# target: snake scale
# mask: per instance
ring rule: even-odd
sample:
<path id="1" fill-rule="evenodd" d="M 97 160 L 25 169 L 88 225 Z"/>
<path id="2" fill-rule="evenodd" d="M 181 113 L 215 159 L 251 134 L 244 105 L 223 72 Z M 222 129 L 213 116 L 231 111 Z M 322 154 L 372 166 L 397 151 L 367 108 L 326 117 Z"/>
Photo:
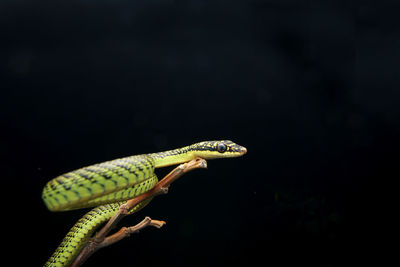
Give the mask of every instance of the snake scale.
<path id="1" fill-rule="evenodd" d="M 42 198 L 47 207 L 51 211 L 63 211 L 91 207 L 95 207 L 83 216 L 70 230 L 53 254 L 44 266 L 66 266 L 70 265 L 97 228 L 112 217 L 119 209 L 120 205 L 127 200 L 145 193 L 155 186 L 158 180 L 154 169 L 188 162 L 197 157 L 208 159 L 236 157 L 243 155 L 247 152 L 246 148 L 227 140 L 219 141 L 206 141 L 176 149 L 163 152 L 138 155 L 117 159 L 81 168 L 61 175 L 48 182 L 43 189 Z M 132 208 L 128 213 L 134 213 L 149 203 L 151 198 Z"/>

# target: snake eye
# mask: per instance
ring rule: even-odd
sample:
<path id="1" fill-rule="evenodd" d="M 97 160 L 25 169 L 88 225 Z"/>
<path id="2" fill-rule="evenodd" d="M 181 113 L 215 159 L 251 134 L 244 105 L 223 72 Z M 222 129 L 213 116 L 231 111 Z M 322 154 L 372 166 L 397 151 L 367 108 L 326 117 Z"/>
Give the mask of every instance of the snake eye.
<path id="1" fill-rule="evenodd" d="M 225 152 L 227 150 L 227 146 L 226 145 L 222 143 L 218 143 L 217 146 L 217 151 L 221 153 Z"/>

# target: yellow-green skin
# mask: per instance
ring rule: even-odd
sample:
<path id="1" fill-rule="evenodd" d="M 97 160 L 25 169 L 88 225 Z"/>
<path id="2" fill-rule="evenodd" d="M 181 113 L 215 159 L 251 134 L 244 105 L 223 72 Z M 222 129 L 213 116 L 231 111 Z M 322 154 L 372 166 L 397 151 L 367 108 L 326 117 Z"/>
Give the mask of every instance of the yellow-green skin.
<path id="1" fill-rule="evenodd" d="M 42 197 L 49 210 L 54 211 L 62 211 L 90 207 L 96 207 L 83 216 L 71 229 L 48 261 L 44 266 L 66 266 L 70 265 L 97 228 L 101 224 L 110 219 L 119 209 L 120 205 L 127 200 L 145 193 L 155 186 L 158 180 L 154 172 L 155 168 L 163 167 L 187 162 L 197 157 L 208 159 L 234 157 L 241 156 L 247 152 L 246 148 L 227 140 L 221 141 L 206 141 L 170 151 L 126 157 L 82 168 L 62 175 L 48 182 L 43 190 Z M 151 199 L 135 206 L 129 213 L 134 213 L 149 203 Z"/>

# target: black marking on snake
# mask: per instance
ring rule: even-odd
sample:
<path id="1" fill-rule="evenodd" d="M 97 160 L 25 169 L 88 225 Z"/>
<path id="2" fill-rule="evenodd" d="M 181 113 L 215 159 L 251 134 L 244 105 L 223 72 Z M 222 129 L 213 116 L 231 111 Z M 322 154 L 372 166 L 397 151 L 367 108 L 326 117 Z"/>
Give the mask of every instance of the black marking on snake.
<path id="1" fill-rule="evenodd" d="M 114 165 L 121 168 L 125 170 L 130 174 L 133 174 L 132 170 L 130 169 L 126 166 L 122 164 L 116 163 Z"/>
<path id="2" fill-rule="evenodd" d="M 136 166 L 138 171 L 144 173 L 144 169 L 139 165 Z M 135 170 L 135 174 L 137 178 L 138 176 L 138 175 Z"/>
<path id="3" fill-rule="evenodd" d="M 105 185 L 101 183 L 98 183 L 100 182 L 96 180 L 92 180 L 91 183 L 92 185 L 95 184 L 99 185 L 103 190 L 104 192 L 106 190 Z M 90 189 L 91 194 L 92 192 L 92 190 Z"/>
<path id="4" fill-rule="evenodd" d="M 113 175 L 108 173 L 104 173 L 102 177 L 104 177 L 104 179 L 109 180 L 111 179 L 112 181 Z M 112 173 L 114 174 L 113 171 Z"/>
<path id="5" fill-rule="evenodd" d="M 73 192 L 79 199 L 81 197 L 79 192 L 75 190 L 71 190 L 71 192 Z"/>
<path id="6" fill-rule="evenodd" d="M 84 186 L 82 187 L 88 190 L 90 195 L 94 194 L 93 193 L 93 191 L 91 187 Z"/>
<path id="7" fill-rule="evenodd" d="M 108 170 L 114 174 L 113 177 L 113 179 L 115 175 L 117 178 L 121 178 L 125 179 L 126 183 L 129 184 L 129 178 L 128 178 L 123 175 L 121 175 L 117 173 L 113 170 L 115 170 L 115 167 L 113 168 L 109 166 L 104 166 L 104 168 Z"/>
<path id="8" fill-rule="evenodd" d="M 69 184 L 62 184 L 63 188 L 67 191 L 69 191 L 71 189 L 71 185 Z"/>
<path id="9" fill-rule="evenodd" d="M 105 206 L 100 206 L 98 207 L 102 212 L 106 212 L 107 210 Z"/>
<path id="10" fill-rule="evenodd" d="M 64 178 L 60 176 L 56 178 L 55 181 L 56 181 L 60 184 L 63 184 L 64 182 L 65 181 L 61 178 Z"/>
<path id="11" fill-rule="evenodd" d="M 98 175 L 102 177 L 106 180 L 111 180 L 114 184 L 116 188 L 118 185 L 118 183 L 116 181 L 112 180 L 113 176 L 112 174 L 114 174 L 115 174 L 113 171 L 108 168 L 102 167 L 101 168 L 108 170 L 112 171 L 111 172 L 111 175 L 106 171 L 101 174 L 98 173 L 98 172 L 91 170 L 88 167 L 84 169 L 87 170 L 87 171 L 92 173 L 96 175 Z"/>
<path id="12" fill-rule="evenodd" d="M 94 178 L 95 175 L 100 175 L 98 176 L 104 177 L 102 172 L 101 174 L 97 171 L 89 169 L 90 165 L 89 167 L 83 168 L 84 170 L 88 172 L 93 174 L 93 177 L 90 178 Z M 90 179 L 89 177 L 88 179 Z"/>
<path id="13" fill-rule="evenodd" d="M 60 206 L 60 202 L 58 198 L 54 198 L 54 199 L 57 203 L 58 206 Z"/>
<path id="14" fill-rule="evenodd" d="M 74 179 L 75 177 L 72 172 L 68 172 L 70 173 L 66 173 L 62 175 L 61 176 L 67 179 Z"/>
<path id="15" fill-rule="evenodd" d="M 48 183 L 48 184 L 52 190 L 56 190 L 57 186 L 54 182 L 50 181 L 52 182 Z"/>
<path id="16" fill-rule="evenodd" d="M 143 169 L 141 169 L 141 168 L 137 166 L 137 168 L 133 169 L 134 173 L 134 175 L 137 179 L 138 177 L 139 179 L 140 173 L 143 173 Z"/>
<path id="17" fill-rule="evenodd" d="M 63 194 L 60 195 L 68 202 L 70 202 L 70 201 L 67 195 Z"/>
<path id="18" fill-rule="evenodd" d="M 80 172 L 77 171 L 77 173 L 78 175 L 86 180 L 89 180 L 93 178 L 94 177 L 90 176 L 86 173 L 82 172 L 82 170 L 78 171 Z M 89 171 L 88 171 L 86 172 L 93 173 Z M 84 169 L 83 169 L 83 170 L 87 171 Z"/>
<path id="19" fill-rule="evenodd" d="M 103 215 L 97 210 L 99 209 L 94 209 L 93 212 L 94 213 L 98 215 L 98 216 Z"/>

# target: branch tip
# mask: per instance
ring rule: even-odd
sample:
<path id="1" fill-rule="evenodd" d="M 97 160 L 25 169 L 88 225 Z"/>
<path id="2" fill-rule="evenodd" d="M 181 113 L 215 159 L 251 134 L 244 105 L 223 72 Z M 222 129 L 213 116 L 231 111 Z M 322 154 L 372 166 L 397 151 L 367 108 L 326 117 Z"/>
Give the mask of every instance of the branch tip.
<path id="1" fill-rule="evenodd" d="M 169 190 L 169 187 L 161 187 L 160 189 L 160 193 L 165 194 L 167 194 Z"/>
<path id="2" fill-rule="evenodd" d="M 165 221 L 155 220 L 151 220 L 150 225 L 159 229 L 167 223 Z"/>

